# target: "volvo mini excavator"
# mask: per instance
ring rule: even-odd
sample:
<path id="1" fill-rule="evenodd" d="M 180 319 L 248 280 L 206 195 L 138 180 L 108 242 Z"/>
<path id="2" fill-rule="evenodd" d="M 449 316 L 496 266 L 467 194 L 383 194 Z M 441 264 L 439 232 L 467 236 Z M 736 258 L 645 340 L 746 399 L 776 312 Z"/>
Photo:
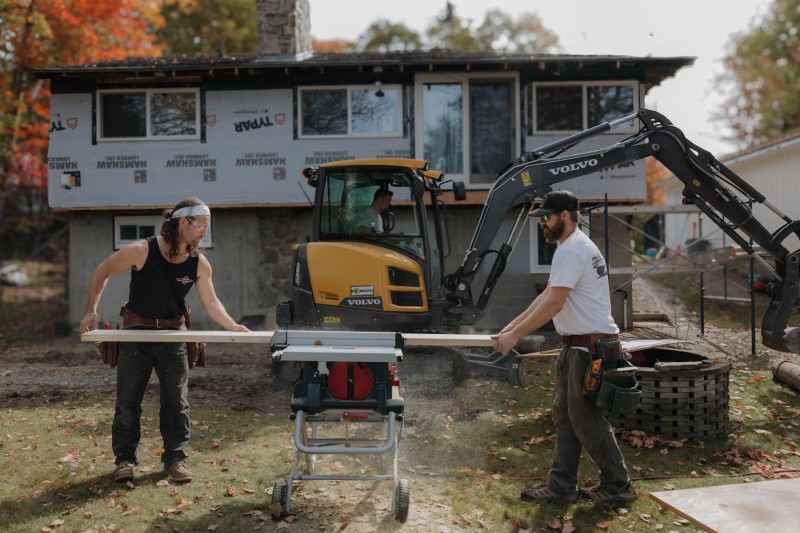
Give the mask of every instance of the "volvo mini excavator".
<path id="1" fill-rule="evenodd" d="M 429 169 L 425 161 L 409 159 L 378 159 L 341 161 L 303 170 L 309 184 L 316 187 L 312 240 L 297 247 L 290 300 L 277 305 L 277 322 L 281 328 L 379 330 L 409 332 L 425 330 L 454 331 L 458 326 L 475 324 L 481 317 L 533 204 L 557 184 L 613 166 L 653 156 L 683 182 L 685 202 L 692 203 L 748 253 L 753 255 L 772 273 L 771 300 L 760 325 L 763 343 L 773 349 L 800 353 L 798 337 L 786 334 L 790 314 L 798 305 L 798 266 L 800 250 L 789 251 L 783 243 L 791 235 L 800 236 L 800 223 L 785 215 L 749 184 L 689 139 L 662 114 L 644 108 L 637 112 L 593 127 L 523 154 L 499 173 L 490 191 L 461 265 L 452 273 L 444 274 L 444 259 L 448 252 L 447 230 L 440 197 L 443 193 L 443 174 Z M 638 131 L 606 148 L 576 153 L 579 143 L 613 129 L 630 126 L 631 122 L 640 124 Z M 379 219 L 368 213 L 378 190 L 390 191 L 392 208 Z M 771 230 L 753 216 L 752 204 L 762 203 L 781 220 L 779 227 Z M 505 214 L 517 209 L 516 221 L 507 236 L 498 236 Z M 510 363 L 506 360 L 479 361 L 478 366 L 497 367 L 501 376 Z M 488 272 L 479 291 L 474 291 L 472 285 L 484 261 Z M 754 244 L 771 259 L 771 263 L 755 253 Z M 453 184 L 457 196 L 464 187 Z"/>

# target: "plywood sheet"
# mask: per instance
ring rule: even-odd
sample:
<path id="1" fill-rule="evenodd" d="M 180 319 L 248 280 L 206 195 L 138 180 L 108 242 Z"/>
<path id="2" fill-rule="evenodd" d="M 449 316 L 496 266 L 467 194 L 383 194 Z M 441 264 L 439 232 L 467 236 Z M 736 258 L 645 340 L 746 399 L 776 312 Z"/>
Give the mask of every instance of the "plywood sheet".
<path id="1" fill-rule="evenodd" d="M 800 506 L 790 503 L 795 502 L 800 491 L 800 478 L 796 479 L 763 481 L 750 483 L 741 483 L 712 487 L 650 493 L 651 498 L 709 532 L 722 533 L 750 533 L 756 531 L 796 531 L 800 520 Z"/>
<path id="2" fill-rule="evenodd" d="M 620 340 L 624 350 L 628 352 L 632 352 L 644 350 L 656 347 L 676 344 L 685 342 L 675 339 L 666 338 L 662 339 Z M 549 349 L 531 353 L 521 354 L 518 357 L 522 359 L 531 359 L 540 356 L 551 356 L 558 355 L 562 349 L 558 348 L 556 349 Z"/>

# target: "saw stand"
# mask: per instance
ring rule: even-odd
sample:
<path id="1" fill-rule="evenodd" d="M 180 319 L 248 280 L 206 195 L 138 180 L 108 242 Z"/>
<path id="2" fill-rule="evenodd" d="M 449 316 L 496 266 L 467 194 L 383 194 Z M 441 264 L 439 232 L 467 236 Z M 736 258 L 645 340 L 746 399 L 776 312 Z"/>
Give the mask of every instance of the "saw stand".
<path id="1" fill-rule="evenodd" d="M 404 401 L 400 395 L 396 364 L 402 360 L 403 338 L 400 334 L 377 332 L 316 331 L 275 331 L 271 345 L 274 359 L 284 362 L 290 361 L 301 365 L 301 376 L 294 386 L 290 417 L 294 422 L 295 459 L 288 477 L 274 483 L 270 509 L 274 520 L 278 520 L 290 512 L 293 482 L 309 480 L 392 481 L 392 512 L 398 521 L 403 522 L 407 519 L 410 502 L 410 485 L 408 479 L 398 479 L 397 469 L 398 449 L 402 434 Z M 370 475 L 322 475 L 313 473 L 317 454 L 338 455 L 377 455 L 385 473 Z M 359 437 L 351 433 L 351 425 L 380 424 L 379 437 Z M 384 457 L 392 458 L 392 471 L 388 474 Z M 327 436 L 329 429 L 343 426 L 343 430 Z M 300 463 L 305 458 L 306 473 L 300 473 Z"/>

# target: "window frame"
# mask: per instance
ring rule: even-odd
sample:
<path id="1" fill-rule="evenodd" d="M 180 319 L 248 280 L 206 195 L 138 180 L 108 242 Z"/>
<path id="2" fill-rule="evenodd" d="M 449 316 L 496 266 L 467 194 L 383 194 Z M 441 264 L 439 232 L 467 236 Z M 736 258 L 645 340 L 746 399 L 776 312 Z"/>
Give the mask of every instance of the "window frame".
<path id="1" fill-rule="evenodd" d="M 200 140 L 202 132 L 201 110 L 202 106 L 200 87 L 183 87 L 145 88 L 131 87 L 129 88 L 101 89 L 96 91 L 95 102 L 97 112 L 95 127 L 98 142 L 160 141 L 177 140 Z M 155 93 L 193 93 L 195 97 L 195 135 L 150 135 L 151 123 L 151 95 Z M 109 94 L 136 94 L 138 93 L 145 94 L 145 135 L 140 137 L 104 137 L 102 124 L 104 111 L 103 96 Z"/>
<path id="2" fill-rule="evenodd" d="M 154 235 L 159 235 L 164 219 L 160 214 L 153 215 L 114 215 L 113 220 L 113 249 L 118 250 L 130 243 L 140 240 L 140 238 L 130 239 L 120 239 L 120 227 L 123 225 L 136 225 L 138 235 L 138 227 L 149 226 L 154 228 Z M 200 247 L 206 249 L 211 249 L 214 247 L 211 229 L 209 228 L 208 233 L 200 240 Z"/>
<path id="3" fill-rule="evenodd" d="M 534 217 L 531 221 L 529 236 L 530 248 L 531 252 L 530 271 L 531 274 L 550 274 L 552 268 L 552 264 L 544 264 L 539 262 L 538 248 L 540 239 L 544 239 L 543 234 L 540 238 L 541 229 L 539 228 L 538 219 Z M 534 218 L 536 222 L 534 223 Z"/>
<path id="4" fill-rule="evenodd" d="M 490 188 L 492 184 L 484 182 L 472 182 L 470 142 L 470 135 L 472 119 L 470 111 L 470 83 L 506 81 L 512 86 L 511 101 L 513 122 L 512 126 L 512 158 L 517 157 L 521 151 L 522 143 L 521 139 L 520 90 L 520 77 L 517 71 L 505 71 L 503 72 L 451 73 L 444 74 L 432 73 L 416 74 L 414 84 L 415 152 L 420 158 L 424 158 L 424 124 L 422 102 L 424 86 L 428 84 L 451 84 L 460 83 L 462 87 L 462 108 L 464 112 L 462 119 L 462 144 L 464 148 L 462 156 L 462 173 L 447 172 L 448 178 L 463 181 L 468 188 L 473 188 L 478 190 Z"/>
<path id="5" fill-rule="evenodd" d="M 382 84 L 378 87 L 374 84 L 359 84 L 357 85 L 316 85 L 298 86 L 296 91 L 297 113 L 297 139 L 335 139 L 358 138 L 403 138 L 403 126 L 404 92 L 401 84 Z M 303 120 L 303 93 L 309 92 L 332 91 L 336 90 L 346 91 L 347 99 L 347 132 L 342 134 L 305 134 Z M 395 118 L 397 127 L 395 131 L 389 132 L 376 132 L 354 133 L 352 121 L 353 101 L 352 93 L 357 90 L 370 90 L 374 91 L 381 90 L 385 93 L 388 90 L 396 90 L 398 96 L 397 109 Z"/>
<path id="6" fill-rule="evenodd" d="M 633 88 L 633 108 L 630 113 L 637 112 L 641 108 L 640 93 L 640 83 L 635 80 L 607 80 L 603 81 L 591 81 L 551 82 L 532 82 L 530 104 L 532 111 L 531 135 L 550 135 L 555 136 L 572 134 L 587 129 L 597 124 L 589 124 L 588 109 L 588 87 L 597 87 L 625 86 Z M 569 130 L 544 130 L 539 128 L 538 108 L 536 104 L 538 87 L 555 87 L 553 86 L 572 87 L 581 87 L 582 94 L 581 129 Z M 633 120 L 633 126 L 629 128 L 620 126 L 614 130 L 620 132 L 637 132 L 637 123 Z"/>

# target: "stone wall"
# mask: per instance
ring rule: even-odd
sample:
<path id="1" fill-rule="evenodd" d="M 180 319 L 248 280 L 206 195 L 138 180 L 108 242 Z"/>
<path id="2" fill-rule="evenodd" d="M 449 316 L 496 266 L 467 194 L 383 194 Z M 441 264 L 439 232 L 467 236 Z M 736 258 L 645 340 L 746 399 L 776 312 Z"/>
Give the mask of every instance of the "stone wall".
<path id="1" fill-rule="evenodd" d="M 271 208 L 259 211 L 259 240 L 261 248 L 261 259 L 257 274 L 266 307 L 266 320 L 268 329 L 275 329 L 275 308 L 277 304 L 289 298 L 291 294 L 294 254 L 294 245 L 311 239 L 312 213 L 311 208 Z"/>

